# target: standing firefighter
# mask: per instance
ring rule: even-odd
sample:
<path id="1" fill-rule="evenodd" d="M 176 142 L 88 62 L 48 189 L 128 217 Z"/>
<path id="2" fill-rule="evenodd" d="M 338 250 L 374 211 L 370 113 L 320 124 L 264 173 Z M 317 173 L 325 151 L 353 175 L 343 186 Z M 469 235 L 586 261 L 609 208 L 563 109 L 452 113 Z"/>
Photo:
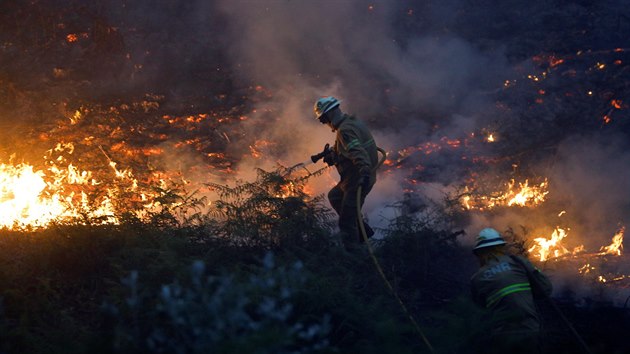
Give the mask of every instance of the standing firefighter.
<path id="1" fill-rule="evenodd" d="M 352 116 L 343 113 L 340 109 L 340 101 L 333 97 L 325 97 L 316 101 L 314 108 L 314 113 L 319 122 L 328 125 L 336 134 L 334 147 L 326 152 L 323 160 L 329 165 L 335 165 L 340 176 L 340 181 L 328 194 L 329 202 L 339 216 L 339 226 L 341 239 L 346 247 L 351 247 L 362 240 L 359 230 L 357 210 L 357 192 L 360 185 L 362 190 L 360 204 L 363 205 L 365 198 L 372 188 L 376 181 L 376 169 L 378 162 L 377 146 L 370 132 L 364 123 Z M 364 224 L 368 238 L 375 233 L 368 225 Z"/>
<path id="2" fill-rule="evenodd" d="M 540 319 L 534 301 L 530 277 L 534 277 L 536 288 L 549 296 L 551 292 L 551 284 L 546 276 L 537 270 L 527 259 L 508 254 L 505 249 L 506 242 L 495 229 L 485 228 L 479 234 L 473 252 L 477 257 L 481 266 L 471 279 L 471 287 L 473 299 L 477 304 L 489 310 L 490 321 L 489 325 L 490 331 L 488 341 L 480 348 L 482 353 L 540 353 Z"/>

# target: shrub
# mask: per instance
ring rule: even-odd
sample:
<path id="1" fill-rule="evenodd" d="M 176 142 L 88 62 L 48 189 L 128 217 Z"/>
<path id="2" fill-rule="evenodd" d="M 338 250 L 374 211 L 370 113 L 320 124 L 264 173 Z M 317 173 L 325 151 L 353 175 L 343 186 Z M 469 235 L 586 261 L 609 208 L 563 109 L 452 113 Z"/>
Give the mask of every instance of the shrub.
<path id="1" fill-rule="evenodd" d="M 280 167 L 275 171 L 269 172 L 258 169 L 257 181 L 237 184 L 233 187 L 215 184 L 209 184 L 219 195 L 220 199 L 213 204 L 212 215 L 219 220 L 218 234 L 230 239 L 235 245 L 266 248 L 300 246 L 316 243 L 323 240 L 328 240 L 332 227 L 331 219 L 332 215 L 330 209 L 324 206 L 322 196 L 311 198 L 304 190 L 304 185 L 309 178 L 322 172 L 317 172 L 300 177 L 292 177 L 291 170 Z"/>
<path id="2" fill-rule="evenodd" d="M 178 282 L 162 286 L 158 294 L 143 293 L 138 282 L 138 273 L 134 272 L 124 281 L 131 293 L 121 309 L 110 304 L 105 307 L 115 320 L 114 345 L 116 351 L 126 353 L 306 353 L 330 351 L 327 335 L 330 329 L 327 316 L 306 319 L 297 317 L 294 311 L 293 301 L 296 293 L 306 280 L 306 275 L 299 261 L 288 267 L 276 267 L 273 255 L 268 252 L 257 272 L 240 278 L 230 274 L 208 276 L 203 262 L 195 262 L 192 267 L 189 282 L 183 285 Z"/>

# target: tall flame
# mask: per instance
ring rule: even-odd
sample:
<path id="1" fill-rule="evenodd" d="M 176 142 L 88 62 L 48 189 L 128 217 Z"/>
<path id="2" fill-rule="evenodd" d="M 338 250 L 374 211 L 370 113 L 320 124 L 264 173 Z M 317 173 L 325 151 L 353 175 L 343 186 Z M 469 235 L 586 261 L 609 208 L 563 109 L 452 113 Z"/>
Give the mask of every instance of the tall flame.
<path id="1" fill-rule="evenodd" d="M 33 166 L 25 163 L 15 164 L 0 163 L 0 228 L 47 227 L 52 221 L 87 220 L 98 223 L 118 223 L 115 204 L 135 205 L 137 209 L 130 207 L 129 211 L 141 218 L 149 211 L 159 210 L 160 205 L 149 202 L 162 194 L 152 188 L 139 188 L 138 181 L 130 169 L 119 169 L 114 161 L 105 154 L 109 162 L 109 166 L 113 172 L 111 181 L 96 179 L 91 171 L 83 170 L 66 161 L 66 156 L 72 155 L 74 148 L 72 143 L 60 144 L 47 152 L 45 168 L 37 169 Z M 168 190 L 167 186 L 161 185 L 161 190 Z"/>
<path id="2" fill-rule="evenodd" d="M 59 200 L 55 199 L 51 199 L 44 201 L 40 200 L 40 195 L 46 186 L 42 171 L 33 171 L 33 166 L 22 164 L 16 166 L 0 164 L 0 227 L 12 227 L 14 223 L 18 220 L 22 223 L 36 225 L 40 225 L 47 222 L 52 215 L 60 214 L 63 210 Z"/>
<path id="3" fill-rule="evenodd" d="M 623 246 L 623 238 L 625 230 L 625 227 L 623 227 L 612 237 L 612 242 L 609 246 L 604 246 L 600 248 L 601 254 L 607 254 L 620 256 L 622 252 Z"/>
<path id="4" fill-rule="evenodd" d="M 552 237 L 548 239 L 541 237 L 534 239 L 535 244 L 527 250 L 531 253 L 537 252 L 535 255 L 539 256 L 540 261 L 544 261 L 552 257 L 558 257 L 569 253 L 569 250 L 564 247 L 560 242 L 568 235 L 567 231 L 559 227 L 556 227 L 551 236 Z"/>
<path id="5" fill-rule="evenodd" d="M 69 186 L 78 185 L 96 184 L 91 178 L 91 174 L 86 171 L 80 171 L 70 164 L 65 170 L 54 166 L 49 169 L 47 174 L 42 170 L 35 171 L 32 165 L 24 164 L 19 164 L 15 166 L 2 163 L 0 167 L 0 228 L 12 228 L 16 226 L 44 227 L 54 220 L 79 217 L 81 213 L 90 210 L 90 217 L 104 217 L 110 222 L 114 222 L 113 216 L 113 207 L 108 197 L 103 198 L 97 206 L 91 206 L 87 194 L 83 191 L 70 190 Z"/>

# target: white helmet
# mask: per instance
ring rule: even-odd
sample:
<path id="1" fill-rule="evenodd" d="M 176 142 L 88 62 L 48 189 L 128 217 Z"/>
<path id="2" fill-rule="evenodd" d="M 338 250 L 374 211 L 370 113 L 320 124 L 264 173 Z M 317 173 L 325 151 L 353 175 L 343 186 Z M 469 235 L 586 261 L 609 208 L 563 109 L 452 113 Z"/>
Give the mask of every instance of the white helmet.
<path id="1" fill-rule="evenodd" d="M 472 251 L 474 251 L 478 249 L 506 244 L 505 240 L 501 236 L 498 231 L 492 228 L 485 228 L 480 231 L 476 240 L 476 244 Z"/>
<path id="2" fill-rule="evenodd" d="M 331 96 L 327 96 L 329 97 L 324 97 L 317 100 L 314 105 L 314 111 L 315 115 L 318 120 L 325 114 L 334 108 L 339 106 L 341 101 Z"/>

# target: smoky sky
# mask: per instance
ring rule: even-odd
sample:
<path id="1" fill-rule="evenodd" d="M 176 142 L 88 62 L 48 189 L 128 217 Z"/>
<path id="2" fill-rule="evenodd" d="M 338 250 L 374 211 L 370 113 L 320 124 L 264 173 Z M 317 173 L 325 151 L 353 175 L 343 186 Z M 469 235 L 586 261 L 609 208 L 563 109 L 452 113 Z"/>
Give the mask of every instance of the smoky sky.
<path id="1" fill-rule="evenodd" d="M 342 109 L 368 121 L 380 145 L 391 153 L 407 146 L 440 139 L 446 136 L 456 138 L 495 127 L 504 127 L 507 138 L 501 143 L 520 147 L 529 144 L 540 145 L 535 136 L 549 134 L 549 123 L 561 115 L 555 111 L 524 120 L 531 108 L 499 110 L 496 105 L 496 94 L 507 80 L 522 79 L 534 66 L 530 58 L 547 48 L 530 49 L 531 43 L 538 41 L 553 46 L 570 39 L 575 26 L 587 16 L 588 8 L 577 3 L 546 10 L 540 1 L 527 6 L 512 6 L 460 1 L 435 2 L 371 1 L 220 1 L 215 7 L 224 17 L 228 58 L 237 65 L 235 72 L 237 80 L 266 87 L 272 94 L 259 105 L 268 113 L 265 126 L 254 120 L 251 129 L 287 148 L 278 154 L 284 162 L 301 161 L 334 137 L 328 130 L 312 120 L 312 104 L 318 97 L 332 95 L 342 99 Z M 558 128 L 556 149 L 527 166 L 529 174 L 550 178 L 550 202 L 547 212 L 553 214 L 565 209 L 573 222 L 574 231 L 594 239 L 582 241 L 594 247 L 608 242 L 618 224 L 627 222 L 627 178 L 630 174 L 623 134 L 618 135 L 615 143 L 606 137 L 612 132 L 570 135 Z M 391 185 L 401 185 L 404 174 L 382 176 L 366 207 L 374 219 L 389 214 L 384 206 L 400 198 L 402 192 Z M 466 226 L 472 235 L 480 228 L 494 224 L 500 229 L 536 223 L 525 209 L 487 216 Z M 459 162 L 451 154 L 433 156 L 429 164 L 438 172 L 427 190 L 445 189 L 458 182 L 449 171 L 457 170 Z M 555 13 L 567 27 L 561 28 L 548 21 Z M 520 108 L 526 106 L 531 98 L 514 97 Z M 595 35 L 586 34 L 581 45 L 589 47 Z M 494 175 L 512 176 L 509 169 L 490 171 Z M 549 26 L 548 34 L 535 30 L 541 26 Z M 520 134 L 524 129 L 529 136 Z"/>
<path id="2" fill-rule="evenodd" d="M 444 21 L 434 21 L 433 16 L 446 20 L 455 14 L 452 3 L 445 3 L 442 7 L 419 6 L 403 2 L 325 1 L 223 1 L 216 6 L 226 18 L 225 34 L 229 39 L 228 52 L 232 62 L 238 64 L 237 79 L 267 88 L 272 95 L 258 106 L 258 112 L 265 112 L 265 119 L 252 119 L 249 130 L 274 141 L 286 148 L 278 156 L 286 163 L 302 161 L 334 138 L 333 133 L 313 120 L 312 105 L 318 97 L 333 95 L 342 100 L 341 109 L 369 122 L 379 146 L 391 152 L 423 141 L 440 138 L 433 136 L 437 125 L 441 134 L 462 135 L 479 125 L 477 121 L 489 118 L 478 113 L 492 108 L 492 104 L 483 93 L 501 86 L 503 79 L 511 69 L 501 48 L 490 51 L 483 51 L 457 35 L 439 32 Z M 388 193 L 373 192 L 366 209 L 382 213 L 383 205 L 401 197 L 402 190 L 395 191 L 383 184 L 383 190 Z M 427 19 L 422 28 L 401 29 L 401 21 L 415 22 L 420 16 Z M 387 177 L 383 179 L 400 186 L 400 181 Z M 248 170 L 250 161 L 245 161 L 241 167 Z"/>
<path id="3" fill-rule="evenodd" d="M 601 117 L 611 111 L 610 100 L 630 101 L 621 71 L 591 79 L 596 64 L 608 58 L 591 54 L 561 65 L 547 81 L 555 84 L 542 89 L 526 76 L 544 71 L 533 59 L 537 56 L 578 57 L 576 53 L 624 48 L 630 28 L 630 11 L 623 1 L 550 3 L 546 1 L 512 2 L 450 0 L 446 1 L 219 0 L 215 1 L 114 1 L 85 5 L 71 1 L 32 2 L 27 8 L 16 1 L 3 3 L 3 20 L 16 22 L 2 37 L 3 80 L 42 94 L 20 106 L 16 101 L 1 104 L 2 112 L 12 112 L 16 106 L 44 109 L 49 100 L 55 100 L 55 114 L 71 114 L 82 104 L 72 102 L 88 94 L 96 100 L 113 95 L 137 97 L 149 92 L 166 97 L 159 105 L 171 114 L 196 114 L 218 107 L 230 114 L 243 114 L 248 118 L 224 141 L 231 156 L 242 156 L 236 167 L 244 178 L 253 178 L 253 167 L 269 167 L 278 162 L 288 166 L 304 161 L 334 139 L 334 133 L 314 120 L 312 108 L 315 99 L 332 94 L 342 100 L 341 109 L 368 122 L 378 144 L 392 156 L 405 147 L 499 131 L 497 144 L 480 145 L 478 154 L 505 158 L 506 164 L 479 168 L 477 179 L 549 177 L 550 183 L 548 214 L 555 215 L 562 210 L 575 219 L 575 229 L 588 233 L 593 245 L 609 242 L 610 230 L 627 221 L 628 139 L 627 109 L 614 111 L 612 125 L 602 126 Z M 372 219 L 391 212 L 385 207 L 401 199 L 407 179 L 415 178 L 436 202 L 464 180 L 465 172 L 478 167 L 462 160 L 462 154 L 444 151 L 427 157 L 417 154 L 405 159 L 405 169 L 382 175 L 365 206 Z M 500 229 L 536 223 L 523 209 L 483 217 L 462 225 L 472 236 L 480 228 L 493 224 Z M 40 24 L 55 41 L 40 43 L 21 25 Z M 337 177 L 333 170 L 315 183 L 321 193 L 334 184 Z M 90 38 L 67 44 L 66 33 L 88 33 Z M 173 155 L 164 160 L 202 162 L 198 156 L 185 157 Z M 266 158 L 255 158 L 250 155 L 252 147 L 265 152 Z M 68 75 L 64 78 L 52 77 L 57 68 Z M 223 131 L 214 134 L 221 140 L 227 134 Z M 49 117 L 40 113 L 36 121 Z M 516 175 L 512 164 L 519 165 Z"/>
<path id="4" fill-rule="evenodd" d="M 485 93 L 500 87 L 511 69 L 502 48 L 485 51 L 455 34 L 441 32 L 440 27 L 457 13 L 455 3 L 447 2 L 440 6 L 429 6 L 403 2 L 324 1 L 224 1 L 215 6 L 225 17 L 229 57 L 236 66 L 235 73 L 238 80 L 268 88 L 273 95 L 260 105 L 262 111 L 273 111 L 273 116 L 264 120 L 274 122 L 264 130 L 268 136 L 282 138 L 282 143 L 303 156 L 309 151 L 316 152 L 331 135 L 325 128 L 318 127 L 312 116 L 312 105 L 317 98 L 331 94 L 342 100 L 342 111 L 355 114 L 368 122 L 382 142 L 383 148 L 392 151 L 430 139 L 438 126 L 440 134 L 462 135 L 492 117 L 479 113 L 492 110 L 492 102 Z M 421 28 L 404 28 L 403 22 L 423 22 L 417 18 L 427 18 Z M 261 120 L 252 120 L 255 132 L 260 132 Z"/>
<path id="5" fill-rule="evenodd" d="M 351 109 L 373 120 L 376 126 L 405 127 L 406 121 L 386 123 L 381 120 L 391 115 L 388 111 L 403 112 L 411 116 L 407 120 L 422 119 L 416 115 L 425 112 L 432 115 L 462 110 L 471 103 L 471 88 L 478 90 L 496 86 L 507 70 L 504 57 L 501 52 L 484 53 L 457 36 L 436 33 L 429 29 L 415 33 L 404 33 L 396 24 L 408 17 L 424 15 L 400 2 L 330 1 L 224 1 L 218 6 L 229 18 L 227 29 L 231 39 L 229 51 L 235 61 L 242 65 L 242 78 L 255 81 L 274 90 L 289 89 L 297 99 L 305 100 L 305 108 L 312 104 L 315 97 L 326 95 L 333 86 Z"/>

